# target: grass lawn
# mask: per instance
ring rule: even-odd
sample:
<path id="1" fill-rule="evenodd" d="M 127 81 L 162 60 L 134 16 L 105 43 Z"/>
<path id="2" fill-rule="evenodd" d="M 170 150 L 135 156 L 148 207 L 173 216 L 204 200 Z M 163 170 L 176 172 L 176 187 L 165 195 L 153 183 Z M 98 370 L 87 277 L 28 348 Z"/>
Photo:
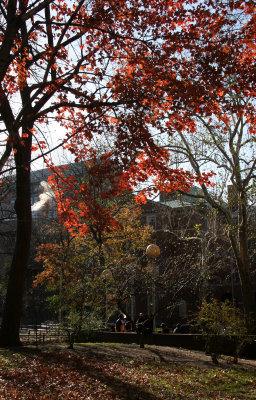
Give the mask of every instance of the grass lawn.
<path id="1" fill-rule="evenodd" d="M 56 349 L 52 347 L 38 349 L 24 348 L 17 350 L 0 350 L 0 399 L 27 399 L 31 400 L 52 399 L 72 399 L 137 400 L 141 399 L 152 400 L 164 399 L 168 400 L 211 399 L 240 399 L 251 400 L 256 399 L 256 370 L 248 370 L 229 368 L 224 369 L 220 367 L 205 368 L 193 366 L 179 365 L 171 363 L 125 357 L 119 358 L 105 358 L 101 354 L 97 355 L 84 352 L 81 346 L 73 351 L 62 348 Z"/>

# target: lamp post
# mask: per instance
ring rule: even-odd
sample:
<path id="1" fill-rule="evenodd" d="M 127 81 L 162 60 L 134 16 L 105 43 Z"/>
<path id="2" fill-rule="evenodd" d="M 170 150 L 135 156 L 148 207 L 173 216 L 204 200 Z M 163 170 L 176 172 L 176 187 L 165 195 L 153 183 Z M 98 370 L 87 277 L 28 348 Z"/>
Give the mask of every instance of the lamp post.
<path id="1" fill-rule="evenodd" d="M 156 292 L 155 281 L 156 273 L 154 260 L 160 255 L 160 247 L 154 244 L 150 244 L 146 249 L 146 254 L 149 258 L 151 261 L 151 265 L 153 281 L 152 290 L 152 303 L 153 323 L 153 330 L 155 333 L 156 327 Z"/>

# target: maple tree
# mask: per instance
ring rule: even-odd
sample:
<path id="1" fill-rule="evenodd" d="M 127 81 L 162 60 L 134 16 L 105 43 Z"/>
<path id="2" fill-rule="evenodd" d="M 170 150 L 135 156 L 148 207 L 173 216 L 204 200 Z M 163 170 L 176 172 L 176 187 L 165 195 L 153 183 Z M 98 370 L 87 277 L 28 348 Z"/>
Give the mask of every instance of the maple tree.
<path id="1" fill-rule="evenodd" d="M 65 127 L 67 135 L 65 141 L 77 137 L 78 142 L 90 141 L 94 134 L 99 134 L 104 130 L 101 126 L 104 119 L 115 126 L 115 114 L 121 106 L 126 111 L 130 127 L 134 126 L 128 135 L 128 126 L 119 134 L 120 152 L 119 158 L 134 159 L 140 150 L 152 142 L 149 134 L 142 138 L 138 135 L 134 117 L 143 99 L 148 97 L 140 88 L 138 80 L 134 78 L 134 84 L 129 87 L 119 73 L 124 67 L 130 69 L 130 77 L 136 75 L 140 60 L 149 49 L 153 50 L 159 46 L 154 41 L 158 36 L 157 30 L 161 25 L 166 8 L 161 2 L 153 3 L 149 1 L 133 2 L 124 1 L 117 3 L 113 1 L 75 1 L 71 2 L 47 0 L 37 2 L 22 0 L 10 0 L 6 2 L 1 1 L 0 95 L 1 131 L 3 147 L 0 163 L 2 171 L 10 157 L 14 158 L 16 174 L 16 196 L 15 209 L 17 216 L 17 233 L 3 317 L 0 343 L 4 345 L 19 343 L 19 328 L 22 306 L 22 298 L 30 245 L 31 229 L 30 185 L 30 167 L 33 151 L 46 152 L 47 143 L 40 134 L 41 130 L 53 120 Z M 127 140 L 133 144 L 132 149 L 127 149 Z M 123 89 L 115 84 L 122 79 Z"/>
<path id="2" fill-rule="evenodd" d="M 151 237 L 151 229 L 142 225 L 140 209 L 129 196 L 129 203 L 124 202 L 124 199 L 117 199 L 107 204 L 119 225 L 119 230 L 107 227 L 103 232 L 101 228 L 102 224 L 93 226 L 92 230 L 82 237 L 67 236 L 67 239 L 58 243 L 48 243 L 42 244 L 38 247 L 36 261 L 43 263 L 43 270 L 35 277 L 34 286 L 43 285 L 51 296 L 55 310 L 60 314 L 61 309 L 61 322 L 66 321 L 69 328 L 72 332 L 72 341 L 78 336 L 82 329 L 87 329 L 94 318 L 94 328 L 100 321 L 102 325 L 117 308 L 125 313 L 125 307 L 133 295 L 147 291 L 145 278 L 147 271 L 141 260 Z"/>
<path id="3" fill-rule="evenodd" d="M 55 190 L 60 220 L 74 237 L 87 237 L 82 242 L 91 258 L 97 257 L 98 272 L 96 276 L 97 285 L 101 284 L 99 278 L 105 283 L 106 301 L 110 312 L 116 307 L 126 315 L 129 320 L 134 321 L 135 315 L 129 315 L 127 304 L 131 303 L 131 309 L 137 295 L 148 299 L 148 303 L 152 303 L 153 296 L 152 292 L 154 287 L 157 297 L 162 299 L 154 311 L 152 305 L 148 313 L 154 315 L 165 312 L 165 318 L 171 314 L 189 287 L 199 279 L 200 268 L 193 268 L 198 251 L 198 245 L 193 242 L 193 251 L 185 249 L 190 247 L 192 242 L 168 234 L 166 222 L 169 219 L 165 213 L 165 230 L 154 235 L 152 230 L 152 238 L 150 239 L 150 230 L 141 224 L 140 215 L 141 211 L 134 207 L 134 196 L 127 192 L 117 197 L 113 196 L 113 187 L 116 181 L 109 185 L 112 174 L 102 174 L 100 181 L 90 174 L 92 164 L 88 169 L 81 165 L 70 175 L 71 166 L 66 168 L 58 167 L 58 174 L 49 178 Z M 159 243 L 162 255 L 157 261 L 157 271 L 152 266 L 150 260 L 145 257 L 145 250 L 150 241 L 155 241 Z M 101 163 L 98 156 L 97 166 Z M 47 278 L 51 279 L 51 272 Z M 180 254 L 181 246 L 183 250 Z"/>
<path id="4" fill-rule="evenodd" d="M 4 145 L 0 161 L 1 171 L 9 158 L 13 155 L 16 172 L 16 194 L 17 234 L 3 318 L 0 341 L 2 345 L 19 344 L 19 327 L 22 305 L 22 297 L 28 259 L 31 231 L 30 186 L 30 167 L 33 151 L 40 151 L 38 156 L 47 155 L 47 141 L 39 134 L 54 121 L 64 128 L 66 135 L 63 146 L 68 147 L 78 161 L 91 158 L 94 164 L 98 156 L 92 142 L 100 136 L 110 140 L 112 149 L 101 156 L 104 162 L 93 168 L 92 173 L 99 178 L 111 170 L 113 190 L 117 194 L 133 187 L 153 176 L 154 191 L 179 188 L 188 189 L 195 180 L 209 184 L 210 174 L 195 175 L 183 170 L 167 168 L 169 153 L 154 140 L 155 130 L 168 135 L 179 128 L 195 133 L 196 127 L 186 105 L 205 108 L 205 112 L 211 113 L 216 107 L 210 94 L 223 91 L 223 86 L 214 70 L 214 61 L 220 59 L 222 68 L 226 65 L 230 74 L 237 69 L 244 73 L 244 83 L 250 92 L 255 87 L 248 77 L 254 72 L 252 58 L 254 46 L 250 39 L 254 34 L 254 1 L 215 2 L 208 0 L 203 5 L 192 0 L 162 2 L 158 0 L 121 1 L 85 0 L 44 0 L 35 2 L 28 0 L 1 1 L 0 93 L 1 133 Z M 249 107 L 248 119 L 253 122 L 253 109 Z M 224 31 L 228 32 L 220 39 L 223 44 L 219 47 L 219 35 Z M 109 221 L 106 212 L 104 221 L 109 224 L 115 223 L 113 219 Z M 170 118 L 165 125 L 164 118 L 168 111 Z M 141 193 L 140 199 L 145 200 L 146 190 Z M 198 67 L 203 68 L 198 76 Z M 241 54 L 240 48 L 247 49 Z"/>
<path id="5" fill-rule="evenodd" d="M 99 318 L 98 316 L 101 305 L 101 294 L 97 285 L 97 271 L 94 258 L 85 243 L 80 240 L 70 238 L 67 234 L 67 239 L 54 243 L 48 243 L 42 244 L 38 247 L 37 252 L 36 261 L 43 263 L 42 271 L 36 275 L 33 286 L 33 290 L 40 285 L 44 287 L 47 298 L 48 305 L 58 317 L 58 321 L 65 330 L 69 338 L 70 346 L 73 346 L 73 343 L 83 328 L 94 321 L 94 328 L 97 326 Z"/>

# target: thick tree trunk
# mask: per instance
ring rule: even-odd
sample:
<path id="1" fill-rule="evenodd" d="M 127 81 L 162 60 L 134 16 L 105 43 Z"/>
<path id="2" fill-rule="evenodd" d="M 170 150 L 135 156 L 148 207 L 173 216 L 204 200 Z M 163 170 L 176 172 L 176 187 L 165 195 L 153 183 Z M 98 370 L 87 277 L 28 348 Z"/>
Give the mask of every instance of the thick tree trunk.
<path id="1" fill-rule="evenodd" d="M 247 317 L 251 317 L 255 318 L 256 316 L 256 308 L 254 295 L 254 291 L 250 272 L 247 271 L 247 265 L 242 264 L 242 265 L 239 269 L 240 278 L 241 284 L 243 301 L 244 305 L 244 310 Z"/>
<path id="2" fill-rule="evenodd" d="M 31 230 L 31 216 L 30 193 L 30 142 L 28 139 L 25 146 L 19 145 L 15 154 L 16 172 L 16 197 L 15 208 L 17 216 L 16 241 L 11 265 L 6 298 L 4 307 L 1 331 L 0 336 L 0 346 L 15 346 L 20 345 L 19 331 L 22 311 L 22 302 L 30 248 Z"/>
<path id="3" fill-rule="evenodd" d="M 239 197 L 238 216 L 238 222 L 237 233 L 234 228 L 230 230 L 229 235 L 230 240 L 234 253 L 239 274 L 242 292 L 243 303 L 245 315 L 249 318 L 251 317 L 256 319 L 256 304 L 254 294 L 254 290 L 252 282 L 251 270 L 250 261 L 248 241 L 248 227 L 247 202 L 246 197 L 242 192 Z"/>
<path id="4" fill-rule="evenodd" d="M 249 316 L 256 318 L 256 304 L 254 295 L 254 291 L 252 283 L 251 269 L 249 252 L 248 237 L 248 208 L 246 195 L 242 192 L 240 197 L 239 212 L 239 226 L 238 231 L 239 245 L 239 249 L 240 259 L 238 260 L 240 277 L 241 281 L 245 312 Z"/>
<path id="5" fill-rule="evenodd" d="M 231 243 L 234 253 L 239 274 L 242 292 L 242 295 L 245 315 L 250 316 L 254 318 L 256 317 L 256 307 L 254 295 L 254 290 L 253 288 L 250 267 L 249 257 L 245 256 L 244 258 L 244 250 L 247 254 L 248 247 L 249 246 L 242 242 L 239 243 L 239 250 L 236 244 L 236 240 L 232 236 L 234 235 L 229 235 Z M 243 247 L 246 246 L 246 249 Z"/>
<path id="6" fill-rule="evenodd" d="M 247 316 L 256 317 L 256 307 L 254 294 L 254 290 L 252 282 L 252 278 L 250 268 L 250 261 L 248 251 L 248 241 L 246 237 L 242 238 L 240 232 L 239 251 L 239 256 L 237 259 L 237 264 L 239 272 L 241 284 L 243 301 L 245 313 Z"/>

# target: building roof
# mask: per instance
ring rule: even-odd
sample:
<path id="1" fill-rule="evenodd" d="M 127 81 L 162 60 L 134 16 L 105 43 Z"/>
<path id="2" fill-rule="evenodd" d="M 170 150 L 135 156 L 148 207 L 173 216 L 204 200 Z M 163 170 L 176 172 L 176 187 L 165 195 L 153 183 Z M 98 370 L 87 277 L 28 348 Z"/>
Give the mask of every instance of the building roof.
<path id="1" fill-rule="evenodd" d="M 171 208 L 178 208 L 191 207 L 191 206 L 207 204 L 206 200 L 203 198 L 197 196 L 203 196 L 203 191 L 200 187 L 194 186 L 193 186 L 188 193 L 172 192 L 171 192 L 169 196 L 167 196 L 165 200 L 158 202 L 161 204 Z"/>
<path id="2" fill-rule="evenodd" d="M 158 203 L 166 206 L 172 208 L 190 207 L 196 203 L 194 202 L 187 202 L 183 200 L 174 200 L 170 201 L 163 201 Z"/>

